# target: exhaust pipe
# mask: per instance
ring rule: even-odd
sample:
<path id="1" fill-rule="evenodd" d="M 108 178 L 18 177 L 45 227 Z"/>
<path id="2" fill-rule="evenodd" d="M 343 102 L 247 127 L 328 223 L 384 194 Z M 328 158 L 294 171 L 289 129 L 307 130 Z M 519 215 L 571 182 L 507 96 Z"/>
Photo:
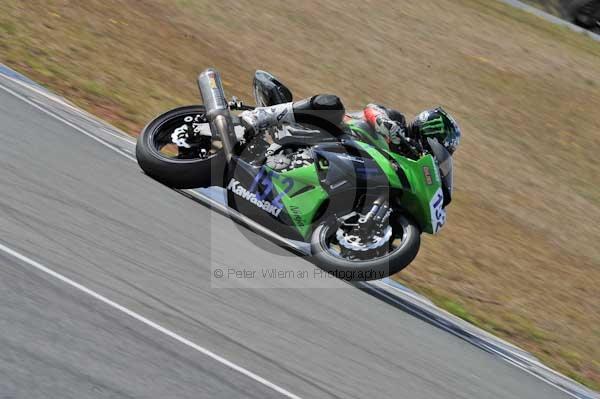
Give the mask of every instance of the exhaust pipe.
<path id="1" fill-rule="evenodd" d="M 216 70 L 209 68 L 202 72 L 198 77 L 198 85 L 206 110 L 206 116 L 210 124 L 211 132 L 218 134 L 222 141 L 227 161 L 229 162 L 233 153 L 237 140 L 227 101 L 225 95 L 220 75 Z"/>

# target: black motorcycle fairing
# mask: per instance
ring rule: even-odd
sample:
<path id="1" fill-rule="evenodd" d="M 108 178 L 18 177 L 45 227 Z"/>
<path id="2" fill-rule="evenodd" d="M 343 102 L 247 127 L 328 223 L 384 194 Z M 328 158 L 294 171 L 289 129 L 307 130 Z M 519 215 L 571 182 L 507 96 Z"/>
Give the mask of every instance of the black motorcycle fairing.
<path id="1" fill-rule="evenodd" d="M 321 181 L 328 192 L 338 190 L 344 185 L 348 185 L 353 188 L 373 189 L 389 187 L 389 183 L 387 178 L 375 160 L 352 140 L 344 140 L 340 142 L 320 144 L 312 148 L 316 156 L 316 160 L 321 176 Z M 345 180 L 346 184 L 342 184 Z"/>
<path id="2" fill-rule="evenodd" d="M 321 185 L 328 193 L 330 200 L 328 207 L 328 213 L 342 214 L 361 207 L 368 194 L 385 192 L 389 197 L 391 190 L 388 179 L 374 159 L 351 139 L 347 139 L 336 143 L 325 143 L 313 147 L 313 151 Z"/>
<path id="3" fill-rule="evenodd" d="M 451 202 L 453 189 L 453 161 L 452 156 L 447 149 L 436 140 L 427 137 L 427 141 L 439 168 L 442 184 L 442 188 L 444 196 L 444 207 L 448 205 Z"/>

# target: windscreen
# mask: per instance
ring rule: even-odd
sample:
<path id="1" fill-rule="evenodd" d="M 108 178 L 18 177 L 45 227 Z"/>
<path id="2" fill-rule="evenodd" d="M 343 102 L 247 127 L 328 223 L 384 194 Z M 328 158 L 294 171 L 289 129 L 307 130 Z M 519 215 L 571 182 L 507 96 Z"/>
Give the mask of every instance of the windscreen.
<path id="1" fill-rule="evenodd" d="M 448 150 L 436 140 L 429 138 L 427 140 L 434 156 L 438 164 L 444 193 L 444 204 L 446 205 L 450 203 L 453 189 L 453 162 L 452 157 Z"/>

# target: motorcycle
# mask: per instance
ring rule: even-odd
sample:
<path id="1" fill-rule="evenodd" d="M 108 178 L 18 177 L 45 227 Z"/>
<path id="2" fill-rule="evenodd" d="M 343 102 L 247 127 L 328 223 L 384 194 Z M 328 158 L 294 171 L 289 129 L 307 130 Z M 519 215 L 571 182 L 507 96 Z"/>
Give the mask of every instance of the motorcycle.
<path id="1" fill-rule="evenodd" d="M 351 281 L 379 279 L 397 273 L 411 263 L 419 250 L 421 232 L 437 234 L 446 222 L 446 207 L 451 201 L 453 168 L 451 154 L 435 140 L 425 138 L 419 149 L 403 155 L 392 151 L 384 138 L 372 133 L 359 113 L 347 114 L 341 127 L 316 119 L 314 124 L 283 124 L 249 136 L 235 111 L 255 109 L 234 98 L 228 102 L 224 92 L 220 75 L 215 69 L 207 69 L 199 75 L 198 82 L 203 104 L 176 108 L 157 117 L 145 127 L 137 141 L 136 154 L 139 165 L 146 174 L 170 187 L 179 189 L 205 187 L 217 188 L 223 192 L 228 207 L 281 236 L 307 245 L 310 258 L 319 267 L 337 277 Z M 293 101 L 291 91 L 272 75 L 263 71 L 256 71 L 253 84 L 256 107 L 266 107 Z"/>

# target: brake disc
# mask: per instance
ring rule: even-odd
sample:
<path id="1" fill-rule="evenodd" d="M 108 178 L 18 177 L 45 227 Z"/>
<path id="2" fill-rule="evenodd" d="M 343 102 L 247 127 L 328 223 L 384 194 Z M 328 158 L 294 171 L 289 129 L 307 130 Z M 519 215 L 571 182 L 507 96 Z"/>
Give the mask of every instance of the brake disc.
<path id="1" fill-rule="evenodd" d="M 340 246 L 348 250 L 359 252 L 364 252 L 378 249 L 388 243 L 392 235 L 392 226 L 387 226 L 383 231 L 371 236 L 366 240 L 355 234 L 350 233 L 342 228 L 338 228 L 336 235 L 337 240 Z"/>

